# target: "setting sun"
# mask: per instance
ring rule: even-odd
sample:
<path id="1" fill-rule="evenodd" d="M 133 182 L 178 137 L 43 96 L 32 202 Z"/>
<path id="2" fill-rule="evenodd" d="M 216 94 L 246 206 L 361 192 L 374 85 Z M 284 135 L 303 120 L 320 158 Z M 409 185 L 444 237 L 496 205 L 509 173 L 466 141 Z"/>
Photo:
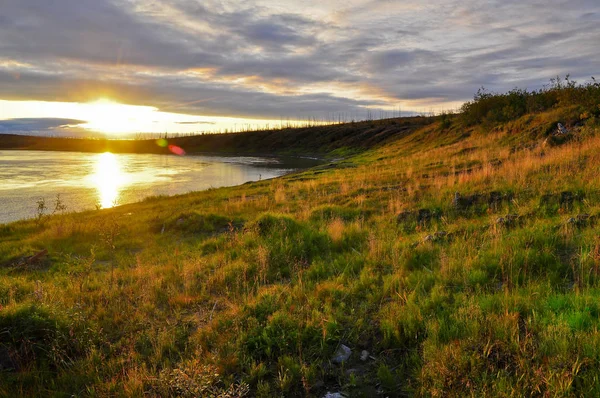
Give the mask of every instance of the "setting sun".
<path id="1" fill-rule="evenodd" d="M 11 125 L 14 119 L 20 122 L 13 132 L 24 134 L 75 136 L 109 136 L 110 138 L 131 137 L 138 133 L 155 133 L 184 134 L 204 132 L 221 132 L 244 131 L 256 129 L 275 128 L 284 124 L 298 125 L 306 122 L 299 120 L 289 120 L 249 119 L 236 117 L 202 116 L 180 113 L 164 112 L 153 106 L 123 104 L 105 97 L 89 102 L 64 102 L 0 100 L 0 133 L 2 129 L 2 120 Z"/>
<path id="2" fill-rule="evenodd" d="M 143 106 L 124 105 L 108 99 L 103 99 L 83 105 L 82 117 L 89 122 L 81 126 L 85 128 L 105 133 L 112 134 L 127 132 L 142 131 L 147 123 L 152 121 L 152 115 L 156 110 L 155 108 Z"/>

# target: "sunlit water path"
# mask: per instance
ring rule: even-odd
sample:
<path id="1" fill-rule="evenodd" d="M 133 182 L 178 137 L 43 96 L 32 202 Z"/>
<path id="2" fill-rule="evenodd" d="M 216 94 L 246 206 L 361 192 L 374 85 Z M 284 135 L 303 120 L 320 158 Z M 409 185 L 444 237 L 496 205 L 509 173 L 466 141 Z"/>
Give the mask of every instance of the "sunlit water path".
<path id="1" fill-rule="evenodd" d="M 99 207 L 106 208 L 139 201 L 149 196 L 160 195 L 172 195 L 218 187 L 238 185 L 246 182 L 276 177 L 317 163 L 306 159 L 284 159 L 249 157 L 194 156 L 179 157 L 170 155 L 54 152 L 34 151 L 0 151 L 0 223 L 35 217 L 37 200 L 44 199 L 51 212 L 57 193 L 69 211 L 89 210 Z"/>

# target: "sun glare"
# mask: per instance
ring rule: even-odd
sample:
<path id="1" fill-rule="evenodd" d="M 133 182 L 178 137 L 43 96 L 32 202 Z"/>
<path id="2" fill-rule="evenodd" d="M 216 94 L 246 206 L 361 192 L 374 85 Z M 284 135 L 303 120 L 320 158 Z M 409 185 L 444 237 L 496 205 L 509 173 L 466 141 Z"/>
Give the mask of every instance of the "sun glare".
<path id="1" fill-rule="evenodd" d="M 0 120 L 18 118 L 60 118 L 81 120 L 81 124 L 77 123 L 63 131 L 77 137 L 78 131 L 72 127 L 82 128 L 90 132 L 115 137 L 127 137 L 134 138 L 136 133 L 188 133 L 238 131 L 267 128 L 276 128 L 282 124 L 282 120 L 256 119 L 248 119 L 236 117 L 204 116 L 181 113 L 164 112 L 153 106 L 137 105 L 126 105 L 107 98 L 103 98 L 92 102 L 81 103 L 67 102 L 21 101 L 0 100 Z M 287 119 L 285 123 L 297 124 L 301 125 L 304 121 Z M 52 135 L 55 131 L 52 129 L 47 132 Z M 175 110 L 177 106 L 165 108 Z M 56 131 L 62 131 L 60 127 L 56 127 Z"/>
<path id="2" fill-rule="evenodd" d="M 114 154 L 108 152 L 98 155 L 95 166 L 95 171 L 92 180 L 98 193 L 98 202 L 102 208 L 110 208 L 116 206 L 118 203 L 120 191 L 127 181 L 126 175 L 123 171 L 120 162 Z"/>
<path id="3" fill-rule="evenodd" d="M 127 133 L 137 131 L 152 118 L 152 114 L 157 110 L 153 107 L 126 105 L 121 104 L 108 99 L 101 99 L 94 102 L 85 104 L 85 112 L 87 113 L 83 118 L 89 122 L 81 126 L 88 129 L 110 134 L 123 133 Z"/>

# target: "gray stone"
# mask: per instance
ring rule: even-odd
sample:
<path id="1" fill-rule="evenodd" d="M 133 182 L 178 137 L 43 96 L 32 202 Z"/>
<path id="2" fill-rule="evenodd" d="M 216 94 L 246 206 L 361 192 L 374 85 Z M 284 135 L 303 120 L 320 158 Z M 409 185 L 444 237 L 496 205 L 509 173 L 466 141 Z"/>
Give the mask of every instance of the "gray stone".
<path id="1" fill-rule="evenodd" d="M 577 216 L 577 220 L 580 222 L 585 222 L 589 220 L 591 216 L 588 214 L 578 214 Z"/>
<path id="2" fill-rule="evenodd" d="M 583 227 L 591 223 L 592 221 L 592 217 L 588 214 L 579 214 L 574 217 L 572 217 L 568 218 L 566 222 L 567 224 L 571 224 L 579 227 Z"/>
<path id="3" fill-rule="evenodd" d="M 413 212 L 407 211 L 402 211 L 397 217 L 397 222 L 400 223 L 408 221 L 414 216 Z"/>
<path id="4" fill-rule="evenodd" d="M 518 220 L 521 217 L 517 214 L 507 214 L 506 216 L 502 217 L 498 217 L 496 220 L 496 224 L 507 227 L 511 227 L 516 225 Z"/>
<path id="5" fill-rule="evenodd" d="M 460 192 L 455 192 L 452 202 L 453 207 L 458 210 L 466 210 L 471 207 L 481 202 L 482 197 L 480 194 L 476 194 L 465 196 L 459 193 Z"/>
<path id="6" fill-rule="evenodd" d="M 332 359 L 332 362 L 339 364 L 340 364 L 346 361 L 350 358 L 352 352 L 350 348 L 343 344 L 341 344 L 335 353 Z"/>
<path id="7" fill-rule="evenodd" d="M 558 123 L 557 126 L 557 134 L 561 134 L 564 135 L 569 133 L 568 129 L 563 125 L 560 123 Z"/>
<path id="8" fill-rule="evenodd" d="M 362 350 L 360 357 L 360 360 L 364 362 L 365 360 L 366 362 L 369 356 L 369 352 L 365 350 Z"/>
<path id="9" fill-rule="evenodd" d="M 364 373 L 362 370 L 354 368 L 350 368 L 345 371 L 346 376 L 349 377 L 353 375 L 356 376 L 360 376 Z"/>

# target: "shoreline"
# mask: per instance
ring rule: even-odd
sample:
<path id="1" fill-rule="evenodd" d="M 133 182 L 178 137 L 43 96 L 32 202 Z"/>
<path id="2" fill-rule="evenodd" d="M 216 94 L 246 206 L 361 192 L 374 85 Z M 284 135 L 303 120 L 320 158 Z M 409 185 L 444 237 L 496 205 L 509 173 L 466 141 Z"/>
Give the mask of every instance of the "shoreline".
<path id="1" fill-rule="evenodd" d="M 126 185 L 120 190 L 121 200 L 125 201 L 109 208 L 114 208 L 143 202 L 153 197 L 170 198 L 185 195 L 204 192 L 213 189 L 230 188 L 274 179 L 292 175 L 326 164 L 322 161 L 304 159 L 298 164 L 300 158 L 285 156 L 238 156 L 218 154 L 190 154 L 187 158 L 192 161 L 196 158 L 213 158 L 207 160 L 206 166 L 214 166 L 218 164 L 229 165 L 235 168 L 240 167 L 249 167 L 248 172 L 257 174 L 261 177 L 247 175 L 251 179 L 230 183 L 226 178 L 216 181 L 223 185 L 201 187 L 205 182 L 200 181 L 200 186 L 185 188 L 190 182 L 184 183 L 182 192 L 168 193 L 162 193 L 168 185 L 177 186 L 177 176 L 169 177 L 173 180 L 165 181 L 156 181 L 137 187 L 133 184 Z M 93 206 L 88 206 L 84 204 L 91 194 L 85 193 L 90 189 L 98 189 L 97 187 L 87 186 L 79 186 L 74 183 L 70 185 L 50 187 L 52 191 L 44 192 L 45 188 L 41 188 L 41 192 L 27 193 L 28 190 L 35 189 L 30 187 L 12 189 L 10 193 L 17 193 L 16 199 L 8 193 L 1 197 L 6 201 L 9 211 L 1 215 L 1 219 L 7 217 L 11 214 L 24 212 L 15 207 L 11 208 L 9 203 L 18 203 L 19 193 L 30 198 L 45 198 L 49 206 L 58 192 L 67 205 L 74 210 L 68 213 L 73 214 L 95 210 Z M 0 225 L 8 225 L 18 222 L 31 220 L 36 217 L 31 210 L 26 217 L 0 221 Z M 267 160 L 263 163 L 246 162 L 242 160 L 251 158 Z M 43 151 L 55 153 L 76 154 L 72 151 L 57 151 Z M 118 153 L 114 155 L 161 155 L 163 154 L 127 154 Z M 58 166 L 60 160 L 60 156 L 54 159 Z M 197 169 L 199 179 L 203 172 Z M 82 153 L 93 156 L 98 153 Z M 29 150 L 10 150 L 15 152 Z M 279 160 L 279 162 L 272 162 L 268 160 Z M 210 175 L 202 178 L 210 179 Z M 151 165 L 147 167 L 159 167 Z M 275 172 L 281 170 L 281 174 Z M 134 200 L 128 200 L 127 196 Z M 139 197 L 136 193 L 143 195 Z M 69 199 L 74 200 L 72 204 Z"/>

